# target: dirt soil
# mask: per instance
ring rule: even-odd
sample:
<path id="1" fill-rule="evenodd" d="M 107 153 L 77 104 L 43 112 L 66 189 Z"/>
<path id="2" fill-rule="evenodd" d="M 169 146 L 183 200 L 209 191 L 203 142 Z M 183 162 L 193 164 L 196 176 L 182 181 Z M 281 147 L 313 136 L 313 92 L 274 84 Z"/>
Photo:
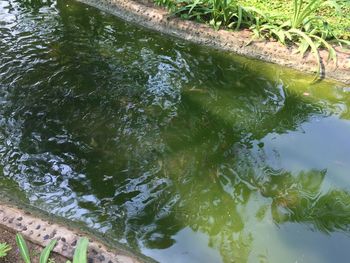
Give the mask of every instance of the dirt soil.
<path id="1" fill-rule="evenodd" d="M 8 252 L 7 256 L 3 258 L 0 258 L 0 263 L 19 263 L 23 262 L 15 241 L 15 233 L 6 229 L 2 227 L 0 227 L 0 243 L 6 243 L 10 245 L 12 249 Z M 42 247 L 31 242 L 27 240 L 26 240 L 31 256 L 32 262 L 37 263 L 35 262 L 39 262 L 39 260 L 40 254 L 43 248 L 44 247 Z M 50 258 L 54 260 L 55 263 L 65 263 L 68 259 L 56 253 L 52 252 L 51 251 Z"/>

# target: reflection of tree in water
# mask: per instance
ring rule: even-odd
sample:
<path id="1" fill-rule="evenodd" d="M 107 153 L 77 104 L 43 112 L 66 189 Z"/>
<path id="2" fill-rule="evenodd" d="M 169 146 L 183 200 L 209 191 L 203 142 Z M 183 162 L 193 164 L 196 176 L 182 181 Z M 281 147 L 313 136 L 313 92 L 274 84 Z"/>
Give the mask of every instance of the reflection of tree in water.
<path id="1" fill-rule="evenodd" d="M 262 194 L 265 197 L 273 197 L 272 210 L 273 217 L 277 223 L 289 222 L 294 222 L 309 223 L 319 230 L 328 233 L 334 231 L 348 231 L 350 224 L 350 196 L 347 191 L 338 189 L 332 189 L 326 193 L 322 193 L 321 188 L 322 183 L 326 175 L 326 170 L 316 171 L 302 172 L 296 177 L 286 173 L 276 176 L 271 177 L 269 182 L 264 183 Z"/>
<path id="2" fill-rule="evenodd" d="M 210 237 L 210 245 L 220 250 L 223 259 L 227 262 L 234 260 L 238 262 L 246 262 L 252 249 L 255 233 L 249 222 L 254 217 L 253 222 L 264 221 L 269 213 L 275 223 L 293 222 L 304 223 L 324 232 L 341 231 L 347 230 L 350 224 L 349 192 L 335 188 L 324 194 L 321 187 L 327 173 L 326 170 L 312 170 L 300 172 L 297 176 L 287 171 L 276 171 L 266 165 L 264 154 L 251 154 L 252 144 L 265 135 L 271 132 L 283 132 L 295 129 L 312 114 L 318 114 L 319 106 L 301 102 L 299 98 L 292 93 L 285 97 L 284 106 L 276 110 L 274 103 L 259 103 L 266 95 L 262 93 L 247 98 L 236 95 L 237 100 L 257 100 L 251 104 L 256 108 L 242 111 L 243 117 L 233 112 L 233 118 L 249 118 L 249 123 L 233 121 L 226 114 L 225 121 L 220 120 L 219 106 L 183 94 L 182 100 L 186 102 L 187 108 L 192 114 L 185 116 L 180 114 L 175 121 L 179 129 L 170 129 L 165 131 L 168 159 L 163 160 L 161 172 L 174 183 L 172 196 L 175 203 L 165 218 L 155 219 L 153 228 L 144 237 L 149 247 L 157 247 L 161 244 L 172 245 L 171 236 L 181 229 L 183 225 L 189 225 L 193 230 L 207 233 Z M 240 107 L 230 107 L 224 112 L 240 111 Z M 252 208 L 252 200 L 258 196 L 258 207 Z M 183 127 L 192 132 L 181 134 Z M 262 109 L 265 114 L 260 119 Z M 259 123 L 263 129 L 255 127 Z M 226 99 L 217 98 L 221 102 Z"/>
<path id="3" fill-rule="evenodd" d="M 27 9 L 34 10 L 34 11 L 38 11 L 40 8 L 49 6 L 53 4 L 54 2 L 54 0 L 21 0 L 23 1 L 19 1 L 21 5 Z"/>
<path id="4" fill-rule="evenodd" d="M 210 238 L 209 245 L 219 250 L 225 262 L 246 262 L 251 252 L 255 235 L 259 234 L 252 225 L 262 222 L 268 224 L 269 216 L 276 224 L 282 224 L 286 222 L 294 222 L 306 224 L 313 228 L 327 233 L 335 231 L 348 231 L 350 223 L 350 194 L 344 190 L 334 189 L 323 194 L 321 187 L 326 175 L 326 170 L 312 170 L 302 172 L 296 176 L 286 171 L 275 171 L 267 167 L 262 168 L 263 174 L 258 175 L 253 173 L 249 166 L 253 166 L 256 159 L 246 163 L 246 171 L 236 163 L 219 167 L 217 171 L 205 169 L 205 164 L 196 164 L 196 159 L 188 156 L 175 164 L 165 168 L 170 177 L 174 177 L 173 181 L 178 181 L 173 197 L 177 196 L 177 202 L 168 213 L 168 218 L 155 220 L 156 227 L 144 237 L 149 247 L 158 247 L 157 243 L 171 245 L 172 232 L 174 234 L 185 225 L 189 225 L 193 230 L 206 233 Z M 168 224 L 173 221 L 178 222 L 177 224 Z M 163 224 L 166 220 L 167 224 Z"/>

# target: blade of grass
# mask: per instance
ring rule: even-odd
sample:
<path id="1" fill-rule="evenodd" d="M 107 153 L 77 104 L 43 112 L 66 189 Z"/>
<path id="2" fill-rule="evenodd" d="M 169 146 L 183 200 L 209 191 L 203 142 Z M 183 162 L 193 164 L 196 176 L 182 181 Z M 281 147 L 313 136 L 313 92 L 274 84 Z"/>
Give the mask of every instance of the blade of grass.
<path id="1" fill-rule="evenodd" d="M 56 244 L 57 240 L 51 240 L 51 241 L 45 248 L 40 255 L 39 263 L 46 263 L 48 261 L 49 257 L 50 254 L 52 250 Z"/>
<path id="2" fill-rule="evenodd" d="M 308 3 L 308 4 L 304 9 L 300 15 L 298 19 L 298 24 L 296 25 L 300 25 L 303 21 L 306 18 L 316 10 L 318 6 L 317 3 L 320 1 L 318 0 L 313 0 Z"/>
<path id="3" fill-rule="evenodd" d="M 18 233 L 16 235 L 16 242 L 19 249 L 21 255 L 25 263 L 30 263 L 30 256 L 28 248 L 24 239 L 22 235 Z"/>
<path id="4" fill-rule="evenodd" d="M 236 31 L 237 30 L 240 28 L 242 21 L 242 13 L 243 11 L 241 6 L 238 6 L 238 16 L 237 14 L 238 19 L 236 27 Z"/>
<path id="5" fill-rule="evenodd" d="M 84 237 L 83 237 L 79 239 L 75 252 L 74 251 L 73 263 L 86 263 L 87 261 L 87 253 L 88 243 L 88 239 Z"/>

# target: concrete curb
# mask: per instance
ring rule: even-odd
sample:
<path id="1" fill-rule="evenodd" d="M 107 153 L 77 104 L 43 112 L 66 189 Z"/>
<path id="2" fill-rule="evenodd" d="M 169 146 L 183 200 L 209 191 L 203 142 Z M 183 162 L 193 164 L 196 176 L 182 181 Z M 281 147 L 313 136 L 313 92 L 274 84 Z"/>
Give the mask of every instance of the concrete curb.
<path id="1" fill-rule="evenodd" d="M 78 239 L 82 236 L 86 236 L 86 234 L 79 233 L 78 231 L 69 229 L 66 227 L 34 216 L 30 213 L 8 204 L 0 204 L 0 226 L 11 231 L 20 233 L 28 240 L 38 245 L 45 247 L 52 239 L 56 239 L 57 243 L 53 251 L 66 258 L 72 258 Z M 140 263 L 145 261 L 124 251 L 118 251 L 109 249 L 105 245 L 89 236 L 88 235 L 89 241 L 88 262 L 115 263 Z"/>
<path id="2" fill-rule="evenodd" d="M 234 32 L 223 30 L 216 31 L 207 25 L 172 17 L 169 14 L 166 10 L 157 7 L 145 0 L 144 2 L 137 2 L 130 0 L 77 0 L 83 3 L 90 5 L 128 21 L 156 31 L 171 35 L 188 41 L 222 50 L 229 51 L 241 55 L 277 64 L 295 69 L 307 73 L 314 73 L 316 65 L 316 59 L 310 54 L 303 58 L 300 54 L 295 54 L 296 48 L 288 48 L 277 42 L 259 41 L 252 41 L 252 37 L 251 32 L 243 30 L 244 31 Z M 323 78 L 327 78 L 350 84 L 350 54 L 338 48 L 337 50 L 338 60 L 337 66 L 333 62 L 326 63 L 328 54 L 325 50 L 320 52 L 323 63 Z"/>

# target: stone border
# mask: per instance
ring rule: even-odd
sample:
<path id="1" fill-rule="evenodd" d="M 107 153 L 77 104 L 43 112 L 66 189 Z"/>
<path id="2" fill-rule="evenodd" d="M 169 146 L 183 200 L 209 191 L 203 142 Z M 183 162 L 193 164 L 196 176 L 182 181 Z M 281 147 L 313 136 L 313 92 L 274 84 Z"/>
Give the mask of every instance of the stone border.
<path id="1" fill-rule="evenodd" d="M 252 35 L 250 31 L 244 30 L 238 32 L 222 30 L 216 31 L 207 25 L 180 19 L 172 16 L 165 10 L 159 7 L 154 6 L 149 0 L 139 0 L 139 2 L 131 0 L 77 0 L 79 1 L 114 15 L 125 20 L 159 32 L 167 34 L 199 44 L 231 52 L 248 57 L 257 59 L 291 68 L 307 73 L 315 73 L 316 62 L 315 58 L 310 54 L 304 57 L 296 53 L 296 48 L 286 47 L 277 42 L 260 40 L 252 41 Z M 350 84 L 350 54 L 337 47 L 338 62 L 336 66 L 333 62 L 326 63 L 328 54 L 326 51 L 321 51 L 322 65 L 323 71 L 322 78 L 327 78 Z"/>
<path id="2" fill-rule="evenodd" d="M 123 250 L 111 249 L 99 241 L 77 230 L 72 230 L 62 225 L 45 220 L 33 215 L 29 211 L 25 211 L 9 204 L 0 203 L 0 228 L 3 228 L 15 233 L 19 232 L 28 240 L 40 246 L 44 247 L 53 239 L 57 240 L 56 246 L 54 247 L 53 251 L 66 258 L 72 258 L 78 239 L 82 236 L 87 236 L 89 239 L 88 262 L 115 263 L 138 263 L 147 262 L 148 260 L 127 252 Z"/>

